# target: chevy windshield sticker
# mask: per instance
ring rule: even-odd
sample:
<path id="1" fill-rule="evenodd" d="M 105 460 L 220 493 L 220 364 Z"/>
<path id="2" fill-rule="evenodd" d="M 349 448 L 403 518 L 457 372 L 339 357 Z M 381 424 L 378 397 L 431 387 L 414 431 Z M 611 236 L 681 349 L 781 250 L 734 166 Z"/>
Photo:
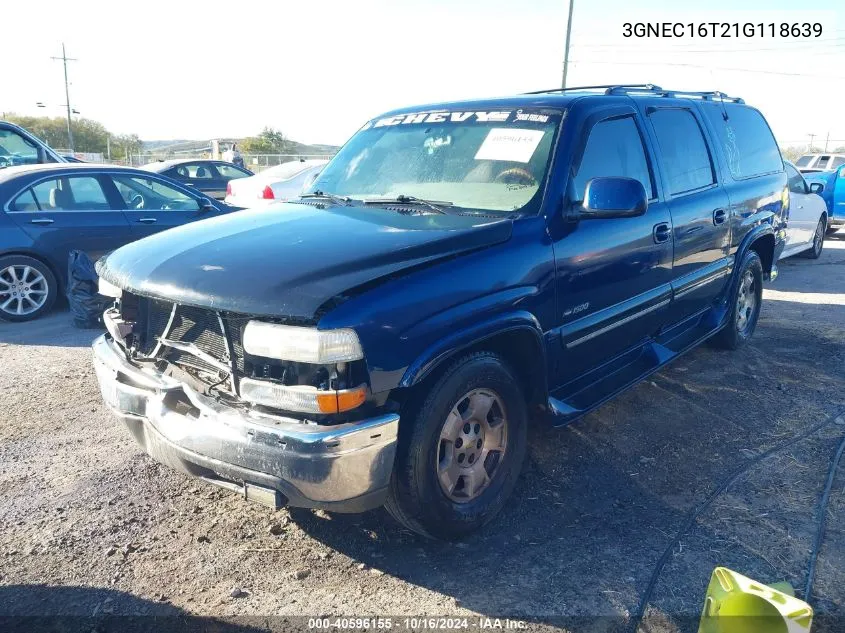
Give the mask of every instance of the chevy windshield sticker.
<path id="1" fill-rule="evenodd" d="M 493 122 L 507 122 L 512 111 L 486 111 L 484 112 L 437 112 L 402 114 L 379 119 L 372 125 L 376 128 L 386 126 L 429 123 L 451 123 L 474 122 L 482 123 Z"/>
<path id="2" fill-rule="evenodd" d="M 476 160 L 492 160 L 528 163 L 545 133 L 543 130 L 539 130 L 508 128 L 492 128 L 474 156 Z"/>

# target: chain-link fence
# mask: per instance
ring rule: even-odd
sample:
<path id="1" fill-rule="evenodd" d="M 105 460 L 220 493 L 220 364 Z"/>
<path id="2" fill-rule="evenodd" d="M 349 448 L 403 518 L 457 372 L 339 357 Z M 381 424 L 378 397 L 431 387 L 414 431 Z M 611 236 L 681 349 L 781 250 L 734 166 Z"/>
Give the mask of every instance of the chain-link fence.
<path id="1" fill-rule="evenodd" d="M 288 153 L 286 154 L 242 154 L 244 165 L 247 169 L 257 173 L 266 169 L 283 163 L 300 160 L 320 159 L 329 160 L 334 154 L 298 154 Z M 152 152 L 147 153 L 131 154 L 128 160 L 114 160 L 106 161 L 115 164 L 133 166 L 139 166 L 158 161 L 173 160 L 212 159 L 211 152 L 201 152 L 185 154 L 171 155 Z"/>

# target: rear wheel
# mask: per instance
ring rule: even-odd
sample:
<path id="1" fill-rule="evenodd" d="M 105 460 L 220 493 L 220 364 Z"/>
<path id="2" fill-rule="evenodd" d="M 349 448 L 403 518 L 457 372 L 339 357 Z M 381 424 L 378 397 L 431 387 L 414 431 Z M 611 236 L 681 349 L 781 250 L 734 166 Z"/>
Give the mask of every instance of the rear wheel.
<path id="1" fill-rule="evenodd" d="M 806 257 L 812 259 L 818 259 L 822 253 L 824 241 L 826 222 L 825 217 L 821 217 L 814 233 L 812 245 L 810 249 L 801 253 Z"/>
<path id="2" fill-rule="evenodd" d="M 31 257 L 20 255 L 0 257 L 0 318 L 9 321 L 25 321 L 35 319 L 49 311 L 55 301 L 57 293 L 57 282 L 50 269 L 42 262 Z"/>
<path id="3" fill-rule="evenodd" d="M 492 353 L 480 352 L 459 359 L 432 385 L 419 407 L 403 415 L 397 458 L 386 507 L 395 518 L 409 529 L 428 537 L 447 539 L 459 538 L 482 526 L 499 512 L 516 483 L 525 456 L 527 417 L 525 401 L 516 376 L 502 359 Z"/>
<path id="4" fill-rule="evenodd" d="M 832 235 L 836 233 L 842 227 L 840 226 L 829 226 L 826 231 L 826 235 Z"/>
<path id="5" fill-rule="evenodd" d="M 759 256 L 754 250 L 749 250 L 744 256 L 737 272 L 738 278 L 732 292 L 728 322 L 712 339 L 714 344 L 720 347 L 733 350 L 742 346 L 750 339 L 756 327 L 762 304 L 762 264 Z"/>

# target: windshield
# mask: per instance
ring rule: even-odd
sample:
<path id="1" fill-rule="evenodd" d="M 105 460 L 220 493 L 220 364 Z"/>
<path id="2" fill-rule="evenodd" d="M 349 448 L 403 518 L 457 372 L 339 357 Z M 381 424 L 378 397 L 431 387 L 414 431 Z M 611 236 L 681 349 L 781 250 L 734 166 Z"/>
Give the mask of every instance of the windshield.
<path id="1" fill-rule="evenodd" d="M 498 111 L 448 112 L 444 111 L 407 114 L 377 119 L 368 123 L 346 144 L 309 188 L 309 192 L 323 192 L 354 199 L 395 199 L 401 196 L 449 204 L 463 208 L 500 212 L 531 211 L 539 204 L 561 115 L 557 110 L 523 110 Z"/>
<path id="2" fill-rule="evenodd" d="M 804 155 L 798 159 L 795 163 L 797 167 L 804 167 L 808 166 L 814 157 L 813 155 Z"/>
<path id="3" fill-rule="evenodd" d="M 12 130 L 0 129 L 0 168 L 11 166 L 29 164 L 37 164 L 39 161 L 38 151 L 36 145 L 29 140 Z"/>

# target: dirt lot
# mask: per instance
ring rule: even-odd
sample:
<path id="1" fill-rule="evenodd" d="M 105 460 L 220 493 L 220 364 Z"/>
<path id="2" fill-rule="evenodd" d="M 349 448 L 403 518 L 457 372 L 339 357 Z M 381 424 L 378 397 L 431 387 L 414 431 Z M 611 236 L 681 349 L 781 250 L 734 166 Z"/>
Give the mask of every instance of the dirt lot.
<path id="1" fill-rule="evenodd" d="M 458 545 L 429 542 L 400 529 L 382 510 L 354 517 L 284 510 L 275 513 L 161 466 L 146 457 L 104 409 L 95 384 L 89 344 L 97 332 L 74 330 L 66 312 L 29 324 L 0 324 L 0 615 L 63 615 L 258 616 L 214 625 L 216 631 L 249 631 L 282 628 L 278 615 L 400 616 L 405 615 L 480 615 L 522 618 L 534 629 L 559 627 L 577 631 L 615 630 L 633 614 L 663 552 L 672 548 L 651 595 L 647 631 L 693 630 L 712 568 L 720 563 L 764 582 L 787 580 L 802 588 L 819 516 L 818 503 L 831 460 L 845 426 L 832 420 L 845 409 L 845 234 L 829 240 L 821 260 L 794 259 L 781 263 L 781 278 L 769 289 L 754 342 L 739 354 L 700 348 L 578 423 L 563 430 L 534 429 L 528 464 L 512 502 L 501 517 L 479 534 Z M 812 600 L 817 612 L 845 618 L 845 466 L 834 484 Z M 705 508 L 690 530 L 679 535 L 690 514 L 743 464 L 751 467 Z M 760 454 L 827 420 L 826 425 L 762 460 Z M 831 631 L 845 625 L 842 619 L 826 623 Z"/>

